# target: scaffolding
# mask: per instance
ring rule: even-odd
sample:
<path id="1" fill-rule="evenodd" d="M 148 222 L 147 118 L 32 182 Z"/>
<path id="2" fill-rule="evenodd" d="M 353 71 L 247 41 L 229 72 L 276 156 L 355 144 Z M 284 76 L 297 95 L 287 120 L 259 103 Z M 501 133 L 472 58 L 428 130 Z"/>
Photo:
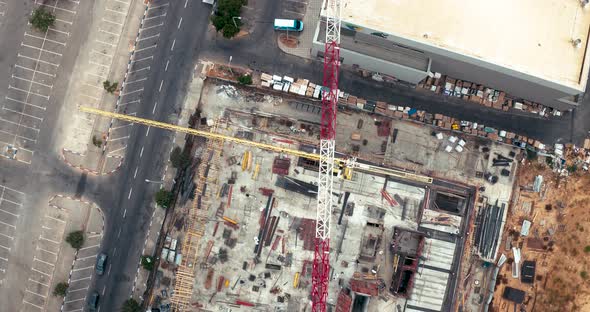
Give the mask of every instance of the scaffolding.
<path id="1" fill-rule="evenodd" d="M 199 164 L 198 171 L 198 180 L 196 184 L 195 197 L 192 207 L 188 212 L 188 217 L 185 225 L 186 231 L 182 246 L 182 253 L 183 257 L 181 263 L 177 269 L 174 286 L 174 292 L 171 298 L 171 303 L 173 311 L 186 311 L 190 306 L 194 286 L 198 257 L 199 248 L 201 244 L 201 239 L 204 235 L 208 218 L 210 199 L 215 198 L 216 194 L 217 178 L 219 170 L 219 166 L 223 145 L 223 140 L 219 139 L 208 139 L 206 148 L 203 157 L 203 161 Z M 215 133 L 219 123 L 218 120 L 211 129 L 211 132 Z"/>

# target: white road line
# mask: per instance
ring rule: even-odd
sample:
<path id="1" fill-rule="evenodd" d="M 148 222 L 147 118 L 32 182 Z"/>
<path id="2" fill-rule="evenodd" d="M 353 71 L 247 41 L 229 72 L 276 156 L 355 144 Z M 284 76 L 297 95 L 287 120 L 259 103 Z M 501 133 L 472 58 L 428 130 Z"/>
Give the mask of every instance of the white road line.
<path id="1" fill-rule="evenodd" d="M 127 145 L 124 146 L 115 150 L 109 152 L 108 155 L 110 155 L 114 154 L 119 151 L 123 150 L 127 148 Z"/>
<path id="2" fill-rule="evenodd" d="M 182 21 L 183 18 L 181 17 L 178 24 L 177 29 L 181 29 L 180 28 Z"/>
<path id="3" fill-rule="evenodd" d="M 167 60 L 167 62 L 165 66 L 165 71 L 167 71 L 169 64 L 169 60 Z"/>
<path id="4" fill-rule="evenodd" d="M 146 132 L 146 137 L 149 135 L 150 127 L 149 125 Z"/>
<path id="5" fill-rule="evenodd" d="M 188 0 L 186 0 L 184 6 L 184 8 L 187 8 L 188 2 Z"/>
<path id="6" fill-rule="evenodd" d="M 165 25 L 163 24 L 165 23 L 161 23 L 159 24 L 147 27 L 142 28 L 141 31 L 143 31 L 158 27 Z"/>
<path id="7" fill-rule="evenodd" d="M 50 251 L 39 247 L 37 247 L 37 250 L 45 252 L 51 254 L 55 256 L 57 256 L 57 253 L 55 252 Z"/>
<path id="8" fill-rule="evenodd" d="M 126 136 L 122 137 L 116 138 L 112 138 L 108 141 L 112 142 L 116 141 L 130 138 L 130 136 Z"/>
<path id="9" fill-rule="evenodd" d="M 66 43 L 61 42 L 45 38 L 29 34 L 30 33 L 25 32 L 24 36 L 26 36 L 42 40 L 46 41 L 51 42 L 62 45 L 62 46 L 66 46 Z"/>
<path id="10" fill-rule="evenodd" d="M 89 246 L 82 248 L 78 249 L 81 251 L 82 250 L 91 249 L 89 248 L 99 247 L 100 245 L 101 244 L 97 244 L 95 245 Z"/>
<path id="11" fill-rule="evenodd" d="M 134 125 L 133 123 L 129 123 L 124 125 L 111 128 L 112 131 L 117 130 L 119 129 L 128 127 Z"/>
<path id="12" fill-rule="evenodd" d="M 43 311 L 44 311 L 44 308 L 42 307 L 32 303 L 25 300 L 23 300 L 23 303 L 30 305 L 39 309 Z"/>
<path id="13" fill-rule="evenodd" d="M 92 49 L 92 52 L 106 56 L 110 58 L 114 57 L 112 56 L 114 55 L 112 55 L 105 53 L 102 52 L 94 49 Z"/>
<path id="14" fill-rule="evenodd" d="M 134 180 L 135 179 L 137 175 L 138 171 L 138 167 L 136 167 L 134 174 L 133 178 L 134 176 Z"/>
<path id="15" fill-rule="evenodd" d="M 6 234 L 0 233 L 0 236 L 3 236 L 9 239 L 14 240 L 14 237 L 10 236 Z"/>
<path id="16" fill-rule="evenodd" d="M 161 92 L 163 84 L 164 81 L 162 80 L 160 85 L 159 88 L 159 92 Z"/>
<path id="17" fill-rule="evenodd" d="M 84 287 L 82 288 L 81 288 L 73 290 L 68 290 L 68 294 L 72 294 L 71 293 L 80 291 L 87 290 L 90 288 L 88 287 Z"/>
<path id="18" fill-rule="evenodd" d="M 13 79 L 17 79 L 19 80 L 28 82 L 32 84 L 36 84 L 52 89 L 53 87 L 53 85 L 50 85 L 46 84 L 31 80 L 19 77 L 13 74 L 12 73 L 12 77 Z"/>
<path id="19" fill-rule="evenodd" d="M 165 3 L 167 4 L 164 4 L 148 8 L 148 12 L 150 10 L 156 9 L 161 7 L 165 7 L 169 5 L 169 3 Z"/>
<path id="20" fill-rule="evenodd" d="M 54 74 L 46 73 L 38 70 L 32 69 L 16 64 L 14 66 L 17 68 L 19 68 L 30 71 L 37 73 L 40 73 L 54 78 L 57 76 Z"/>
<path id="21" fill-rule="evenodd" d="M 105 294 L 106 289 L 106 285 L 104 285 L 103 288 L 102 292 L 102 296 L 106 295 Z"/>
<path id="22" fill-rule="evenodd" d="M 50 65 L 55 67 L 59 67 L 59 64 L 52 63 L 39 59 L 32 58 L 24 55 L 19 54 L 21 53 L 17 54 L 17 56 L 18 57 L 19 57 L 31 60 L 33 61 L 42 63 Z"/>
<path id="23" fill-rule="evenodd" d="M 117 235 L 117 238 L 119 238 L 122 230 L 122 228 L 120 228 Z"/>
<path id="24" fill-rule="evenodd" d="M 55 52 L 40 48 L 26 44 L 25 44 L 21 42 L 21 46 L 37 50 L 42 52 L 46 52 L 61 57 L 64 56 L 60 53 Z"/>
<path id="25" fill-rule="evenodd" d="M 12 227 L 14 229 L 15 229 L 17 228 L 13 225 L 6 223 L 2 221 L 0 221 L 0 224 L 7 225 L 5 226 Z"/>
<path id="26" fill-rule="evenodd" d="M 81 261 L 87 259 L 96 257 L 96 254 L 93 255 L 85 257 L 78 258 L 77 261 Z"/>
<path id="27" fill-rule="evenodd" d="M 99 27 L 99 31 L 105 33 L 109 34 L 110 35 L 117 36 L 118 38 L 119 34 L 104 30 L 100 28 Z"/>
<path id="28" fill-rule="evenodd" d="M 108 45 L 112 47 L 114 47 L 117 45 L 115 44 L 114 44 L 106 42 L 99 40 L 94 40 L 97 42 Z"/>
<path id="29" fill-rule="evenodd" d="M 0 209 L 0 211 L 11 215 L 17 217 L 17 218 L 21 216 L 18 214 L 13 213 L 2 209 Z M 4 200 L 0 199 L 0 203 Z M 1 236 L 1 232 L 0 234 Z"/>
<path id="30" fill-rule="evenodd" d="M 46 110 L 46 107 L 36 105 L 26 102 L 11 98 L 11 97 L 6 96 L 5 98 L 8 100 L 16 102 L 22 104 L 26 106 L 30 106 L 38 109 L 45 110 Z"/>
<path id="31" fill-rule="evenodd" d="M 127 209 L 125 208 L 123 216 L 123 218 L 126 218 L 126 215 Z"/>
<path id="32" fill-rule="evenodd" d="M 27 114 L 14 110 L 4 107 L 3 108 L 3 109 L 14 113 L 20 114 L 24 116 L 30 117 L 31 118 L 36 119 L 40 121 L 43 121 L 43 118 L 42 118 Z"/>
<path id="33" fill-rule="evenodd" d="M 145 50 L 151 49 L 157 47 L 157 44 L 152 44 L 154 45 L 151 45 L 147 47 L 139 49 L 136 49 L 135 52 L 138 53 Z"/>
<path id="34" fill-rule="evenodd" d="M 41 282 L 39 281 L 34 280 L 30 278 L 28 280 L 37 284 L 39 284 L 46 287 L 49 287 L 49 285 Z"/>
<path id="35" fill-rule="evenodd" d="M 157 106 L 157 102 L 156 101 L 153 107 L 152 114 L 155 114 L 155 110 Z"/>
<path id="36" fill-rule="evenodd" d="M 133 188 L 130 188 L 129 195 L 128 193 L 128 198 L 129 200 L 132 194 Z"/>
<path id="37" fill-rule="evenodd" d="M 34 257 L 33 261 L 37 261 L 43 263 L 52 267 L 56 266 L 52 263 L 42 260 L 38 258 Z"/>
<path id="38" fill-rule="evenodd" d="M 49 239 L 42 236 L 40 236 L 39 239 L 51 242 L 58 245 L 61 243 L 54 240 Z"/>
<path id="39" fill-rule="evenodd" d="M 138 42 L 151 39 L 154 38 L 156 38 L 160 36 L 159 32 L 158 34 L 154 35 L 139 39 Z"/>
<path id="40" fill-rule="evenodd" d="M 132 63 L 137 62 L 139 62 L 150 59 L 153 59 L 153 56 L 149 56 L 149 57 L 142 58 L 137 60 L 133 60 Z"/>
<path id="41" fill-rule="evenodd" d="M 88 62 L 91 64 L 92 64 L 106 68 L 109 68 L 110 70 L 110 66 L 105 65 L 97 62 L 91 61 Z"/>
<path id="42" fill-rule="evenodd" d="M 23 92 L 28 94 L 37 96 L 45 98 L 47 100 L 49 100 L 50 96 L 45 95 L 33 92 L 32 92 L 9 85 L 8 88 L 11 89 Z"/>
<path id="43" fill-rule="evenodd" d="M 176 41 L 174 38 L 170 51 L 173 51 L 175 45 L 175 41 Z"/>
<path id="44" fill-rule="evenodd" d="M 27 289 L 25 291 L 34 295 L 36 295 L 45 299 L 46 297 L 46 296 L 36 293 Z"/>
<path id="45" fill-rule="evenodd" d="M 10 253 L 11 249 L 10 247 L 5 247 L 7 246 L 0 245 L 0 248 L 2 248 L 9 251 Z"/>
<path id="46" fill-rule="evenodd" d="M 145 18 L 144 21 L 144 22 L 148 20 L 161 17 L 165 17 L 166 15 L 166 13 L 163 13 L 165 14 L 149 17 Z"/>
<path id="47" fill-rule="evenodd" d="M 123 96 L 139 92 L 141 92 L 145 89 L 142 88 L 141 89 L 135 90 L 127 93 L 121 94 L 119 95 L 122 96 Z"/>
<path id="48" fill-rule="evenodd" d="M 103 18 L 102 19 L 103 21 L 109 23 L 116 24 L 114 25 L 124 26 L 124 24 L 122 23 L 117 22 L 113 21 Z"/>
<path id="49" fill-rule="evenodd" d="M 107 272 L 107 276 L 110 275 L 111 267 L 111 265 L 109 265 L 109 268 Z"/>
<path id="50" fill-rule="evenodd" d="M 112 12 L 123 15 L 127 15 L 127 12 L 123 12 L 115 10 L 109 8 L 105 8 L 106 11 Z"/>
<path id="51" fill-rule="evenodd" d="M 46 276 L 51 277 L 51 275 L 44 272 L 38 270 L 34 268 L 32 268 L 32 271 L 34 271 L 41 274 Z"/>
<path id="52" fill-rule="evenodd" d="M 142 146 L 140 153 L 140 159 L 142 156 L 144 151 L 144 147 Z"/>
<path id="53" fill-rule="evenodd" d="M 148 66 L 147 67 L 143 67 L 143 68 L 127 72 L 130 74 L 139 72 L 144 70 L 148 70 L 152 67 Z"/>
<path id="54" fill-rule="evenodd" d="M 74 272 L 84 270 L 95 267 L 93 266 L 90 266 L 82 268 L 71 270 Z"/>
<path id="55" fill-rule="evenodd" d="M 73 303 L 71 302 L 76 302 L 81 301 L 86 299 L 84 298 L 80 298 L 78 299 L 71 300 L 65 301 L 64 300 L 64 304 Z"/>
<path id="56" fill-rule="evenodd" d="M 49 215 L 44 216 L 50 219 L 54 219 L 53 220 L 63 223 L 66 223 L 66 221 L 53 217 Z"/>

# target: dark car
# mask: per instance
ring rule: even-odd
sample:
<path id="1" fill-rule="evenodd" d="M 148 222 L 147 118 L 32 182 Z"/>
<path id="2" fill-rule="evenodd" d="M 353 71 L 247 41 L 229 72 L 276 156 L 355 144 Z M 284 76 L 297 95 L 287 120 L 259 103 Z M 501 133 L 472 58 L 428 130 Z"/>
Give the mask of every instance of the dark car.
<path id="1" fill-rule="evenodd" d="M 99 275 L 103 275 L 106 267 L 107 257 L 108 256 L 104 253 L 102 253 L 98 255 L 96 265 L 96 273 Z"/>
<path id="2" fill-rule="evenodd" d="M 96 292 L 96 291 L 92 293 L 89 299 L 88 304 L 89 311 L 95 311 L 98 309 L 98 305 L 100 296 L 98 292 Z"/>

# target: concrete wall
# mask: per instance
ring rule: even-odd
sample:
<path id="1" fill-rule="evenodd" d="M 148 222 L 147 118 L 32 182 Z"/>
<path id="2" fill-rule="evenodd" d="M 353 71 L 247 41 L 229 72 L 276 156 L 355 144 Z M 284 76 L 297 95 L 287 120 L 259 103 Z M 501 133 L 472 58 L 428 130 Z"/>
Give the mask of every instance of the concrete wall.
<path id="1" fill-rule="evenodd" d="M 353 65 L 357 65 L 361 68 L 369 71 L 376 72 L 393 76 L 401 80 L 415 84 L 416 84 L 426 78 L 427 72 L 422 71 L 380 59 L 364 55 L 345 49 L 341 49 L 340 54 L 343 64 L 352 66 Z M 319 52 L 324 53 L 324 44 L 314 40 L 312 48 L 312 55 L 317 56 Z"/>

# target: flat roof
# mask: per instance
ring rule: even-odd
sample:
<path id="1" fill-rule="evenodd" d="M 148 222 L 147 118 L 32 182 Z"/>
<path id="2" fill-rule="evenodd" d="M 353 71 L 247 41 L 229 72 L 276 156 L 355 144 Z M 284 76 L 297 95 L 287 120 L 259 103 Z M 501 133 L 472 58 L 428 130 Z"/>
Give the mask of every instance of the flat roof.
<path id="1" fill-rule="evenodd" d="M 419 0 L 341 0 L 343 28 L 346 22 L 427 45 L 461 54 L 584 92 L 589 65 L 585 61 L 587 53 L 587 45 L 590 26 L 590 7 L 585 9 L 581 5 L 579 0 L 521 0 L 517 1 L 505 0 L 449 0 L 441 1 Z M 571 42 L 576 39 L 582 40 L 580 46 L 576 49 Z"/>

